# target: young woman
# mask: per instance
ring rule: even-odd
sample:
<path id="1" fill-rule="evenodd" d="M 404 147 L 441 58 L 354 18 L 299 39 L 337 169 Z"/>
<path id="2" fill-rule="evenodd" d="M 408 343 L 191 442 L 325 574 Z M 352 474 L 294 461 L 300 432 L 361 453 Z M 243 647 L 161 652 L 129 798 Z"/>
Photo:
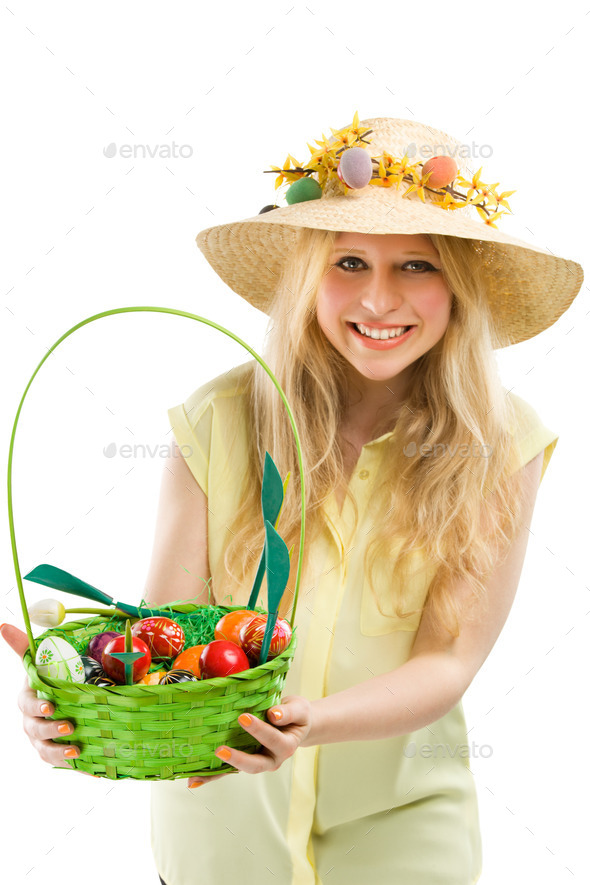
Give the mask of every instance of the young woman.
<path id="1" fill-rule="evenodd" d="M 421 155 L 434 144 L 440 156 L 457 154 L 461 144 L 444 133 L 411 121 L 380 118 L 353 123 L 320 144 L 307 166 L 277 170 L 282 180 L 315 182 L 316 199 L 294 192 L 287 208 L 268 207 L 255 218 L 202 231 L 196 242 L 228 286 L 271 317 L 265 355 L 294 412 L 304 456 L 306 492 L 306 543 L 296 622 L 298 645 L 280 703 L 267 712 L 267 721 L 239 719 L 263 746 L 255 755 L 223 747 L 216 752 L 236 769 L 228 774 L 152 784 L 152 846 L 158 871 L 165 885 L 242 880 L 300 885 L 402 882 L 406 885 L 470 885 L 480 878 L 482 859 L 476 792 L 466 756 L 467 734 L 461 698 L 494 646 L 510 610 L 522 569 L 537 490 L 558 439 L 529 404 L 500 384 L 493 349 L 527 339 L 548 327 L 566 310 L 582 285 L 581 267 L 500 232 L 495 225 L 507 196 L 464 172 L 434 183 L 441 166 L 408 162 L 407 151 L 412 143 Z M 263 368 L 251 360 L 210 381 L 168 412 L 177 445 L 164 471 L 153 556 L 144 599 L 153 605 L 194 598 L 209 603 L 208 578 L 216 603 L 246 604 L 263 542 L 259 499 L 264 453 L 269 450 L 282 476 L 292 471 L 279 531 L 293 552 L 291 576 L 279 613 L 288 616 L 293 599 L 300 521 L 296 448 L 284 406 Z M 44 760 L 65 768 L 64 747 L 52 742 L 62 721 L 43 721 L 50 713 L 25 685 L 19 698 L 27 734 Z M 16 628 L 4 627 L 3 636 L 22 655 L 28 643 Z M 351 149 L 368 153 L 369 180 L 357 175 L 368 163 Z"/>

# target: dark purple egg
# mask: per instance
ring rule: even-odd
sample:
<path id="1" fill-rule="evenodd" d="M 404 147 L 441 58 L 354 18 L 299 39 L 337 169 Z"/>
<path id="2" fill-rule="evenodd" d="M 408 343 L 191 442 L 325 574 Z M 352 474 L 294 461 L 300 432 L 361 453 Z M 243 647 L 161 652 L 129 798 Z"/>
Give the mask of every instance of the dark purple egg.
<path id="1" fill-rule="evenodd" d="M 85 655 L 95 660 L 100 664 L 102 670 L 102 651 L 112 639 L 122 634 L 115 631 L 108 631 L 95 635 L 89 642 L 88 648 Z"/>

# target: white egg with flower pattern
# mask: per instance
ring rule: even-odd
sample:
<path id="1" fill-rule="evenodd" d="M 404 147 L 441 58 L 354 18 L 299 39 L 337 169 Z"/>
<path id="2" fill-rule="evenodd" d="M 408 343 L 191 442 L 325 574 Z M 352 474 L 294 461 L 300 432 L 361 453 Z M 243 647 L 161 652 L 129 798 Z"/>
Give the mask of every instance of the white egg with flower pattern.
<path id="1" fill-rule="evenodd" d="M 83 683 L 85 679 L 84 668 L 81 657 L 72 645 L 60 637 L 52 636 L 43 638 L 37 649 L 35 663 L 39 675 L 55 679 L 60 679 L 71 682 Z"/>

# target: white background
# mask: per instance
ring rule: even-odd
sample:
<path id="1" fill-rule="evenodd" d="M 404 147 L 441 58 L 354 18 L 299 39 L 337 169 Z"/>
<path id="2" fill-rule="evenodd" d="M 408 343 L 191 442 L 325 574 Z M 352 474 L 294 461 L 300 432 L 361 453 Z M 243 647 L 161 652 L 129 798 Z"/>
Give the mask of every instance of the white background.
<path id="1" fill-rule="evenodd" d="M 2 85 L 2 253 L 0 300 L 3 405 L 0 438 L 5 466 L 14 418 L 27 382 L 48 348 L 76 323 L 106 309 L 135 305 L 167 306 L 200 314 L 231 329 L 261 353 L 267 319 L 223 285 L 194 244 L 199 229 L 251 216 L 275 199 L 274 176 L 262 172 L 291 154 L 305 161 L 307 143 L 351 122 L 353 114 L 417 119 L 493 153 L 471 167 L 483 166 L 482 179 L 517 192 L 510 201 L 514 215 L 498 222 L 505 231 L 587 265 L 586 221 L 588 129 L 585 95 L 590 18 L 586 4 L 563 0 L 546 14 L 512 2 L 397 5 L 376 2 L 358 9 L 340 4 L 243 3 L 104 3 L 99 4 L 12 2 L 0 11 Z M 572 307 L 549 329 L 530 341 L 497 354 L 503 384 L 530 402 L 561 438 L 539 493 L 524 569 L 514 606 L 500 638 L 464 698 L 484 841 L 484 884 L 587 882 L 587 691 L 589 600 L 587 581 L 587 464 L 588 289 L 585 284 Z M 143 593 L 151 551 L 160 479 L 170 437 L 166 412 L 208 379 L 251 357 L 225 335 L 187 319 L 150 312 L 99 319 L 70 336 L 45 363 L 30 389 L 17 427 L 13 471 L 15 529 L 22 575 L 43 561 L 59 565 L 118 598 L 137 603 Z M 25 674 L 17 656 L 1 642 L 4 680 L 3 735 L 3 880 L 14 883 L 157 881 L 149 844 L 149 785 L 92 779 L 42 763 L 24 735 L 16 698 Z M 4 505 L 0 620 L 23 627 Z M 105 157 L 103 149 L 111 145 L 191 146 L 185 159 Z M 117 450 L 125 444 L 150 446 L 153 454 L 125 457 Z M 52 594 L 25 582 L 29 602 Z M 107 459 L 102 450 L 114 442 L 118 455 Z"/>

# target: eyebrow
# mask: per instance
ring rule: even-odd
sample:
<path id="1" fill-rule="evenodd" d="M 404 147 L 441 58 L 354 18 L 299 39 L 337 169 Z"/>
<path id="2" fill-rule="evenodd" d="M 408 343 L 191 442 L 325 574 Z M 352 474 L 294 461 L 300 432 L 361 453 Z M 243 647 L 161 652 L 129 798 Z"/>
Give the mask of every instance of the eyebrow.
<path id="1" fill-rule="evenodd" d="M 406 256 L 423 256 L 436 257 L 434 253 L 426 249 L 422 250 L 417 250 L 402 252 L 401 255 Z M 334 249 L 334 253 L 341 253 L 345 254 L 351 252 L 361 255 L 367 255 L 364 250 L 353 247 L 346 249 L 339 247 Z"/>

